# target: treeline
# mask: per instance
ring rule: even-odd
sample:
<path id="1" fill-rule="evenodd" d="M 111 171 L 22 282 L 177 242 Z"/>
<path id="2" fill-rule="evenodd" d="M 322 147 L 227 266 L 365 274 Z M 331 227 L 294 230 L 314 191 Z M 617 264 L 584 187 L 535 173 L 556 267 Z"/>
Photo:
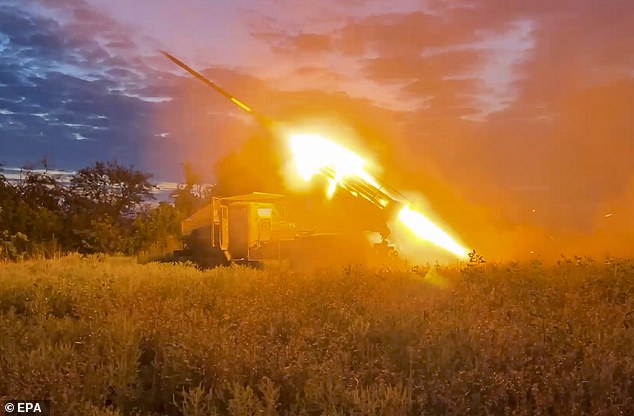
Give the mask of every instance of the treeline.
<path id="1" fill-rule="evenodd" d="M 184 164 L 186 180 L 171 194 L 172 202 L 156 202 L 153 193 L 157 188 L 151 181 L 152 175 L 114 162 L 97 162 L 92 166 L 79 170 L 68 179 L 62 179 L 46 170 L 23 169 L 20 180 L 9 180 L 0 171 L 0 259 L 16 260 L 31 256 L 50 257 L 70 252 L 118 254 L 130 255 L 142 252 L 160 253 L 173 249 L 179 240 L 180 221 L 205 203 L 205 198 L 195 191 L 197 177 Z"/>

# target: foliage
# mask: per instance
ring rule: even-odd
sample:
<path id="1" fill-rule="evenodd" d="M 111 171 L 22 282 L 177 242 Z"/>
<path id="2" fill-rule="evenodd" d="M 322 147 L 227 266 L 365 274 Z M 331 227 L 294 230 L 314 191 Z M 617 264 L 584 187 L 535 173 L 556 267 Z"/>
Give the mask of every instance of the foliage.
<path id="1" fill-rule="evenodd" d="M 95 215 L 107 215 L 114 218 L 130 214 L 141 202 L 153 198 L 151 192 L 154 186 L 149 183 L 150 175 L 131 168 L 126 168 L 115 162 L 96 162 L 92 167 L 81 169 L 72 177 L 70 188 L 75 198 L 70 206 L 75 209 L 85 210 Z"/>
<path id="2" fill-rule="evenodd" d="M 204 185 L 202 182 L 202 175 L 194 170 L 190 163 L 185 162 L 181 164 L 184 177 L 184 183 L 180 183 L 174 191 L 170 195 L 174 202 L 174 206 L 181 220 L 189 216 L 209 202 L 213 195 L 215 185 Z"/>
<path id="3" fill-rule="evenodd" d="M 19 260 L 23 258 L 24 253 L 28 251 L 30 243 L 28 237 L 24 234 L 20 232 L 10 235 L 8 231 L 6 230 L 0 232 L 0 259 L 3 258 L 11 260 Z"/>
<path id="4" fill-rule="evenodd" d="M 183 217 L 175 206 L 166 202 L 161 202 L 155 207 L 139 212 L 135 219 L 133 224 L 135 232 L 134 239 L 134 252 L 155 248 L 159 252 L 165 253 L 168 249 L 171 240 L 180 233 L 180 223 Z"/>
<path id="5" fill-rule="evenodd" d="M 12 185 L 4 176 L 0 177 L 0 232 L 5 232 L 10 235 L 24 234 L 31 242 L 48 241 L 55 240 L 62 232 L 62 224 L 63 218 L 62 208 L 65 198 L 65 192 L 54 177 L 44 174 L 27 171 L 22 181 L 17 185 Z"/>
<path id="6" fill-rule="evenodd" d="M 0 399 L 23 397 L 51 398 L 54 408 L 68 415 L 248 415 L 287 415 L 602 414 L 633 414 L 634 404 L 634 261 L 612 258 L 605 262 L 582 258 L 564 258 L 548 268 L 540 263 L 486 263 L 477 267 L 374 270 L 354 268 L 299 273 L 281 269 L 256 270 L 238 267 L 200 271 L 191 267 L 162 264 L 138 265 L 124 258 L 70 256 L 63 259 L 0 265 Z"/>
<path id="7" fill-rule="evenodd" d="M 72 176 L 69 185 L 61 183 L 59 178 L 45 171 L 24 170 L 22 179 L 14 183 L 8 181 L 4 176 L 0 174 L 0 232 L 2 244 L 0 259 L 18 260 L 28 256 L 41 255 L 48 257 L 64 252 L 77 251 L 84 253 L 121 253 L 130 254 L 148 247 L 164 244 L 168 234 L 177 235 L 179 230 L 174 224 L 179 221 L 170 211 L 173 207 L 165 205 L 141 210 L 143 203 L 153 198 L 152 190 L 156 187 L 149 182 L 151 175 L 121 166 L 115 162 L 97 162 L 93 166 L 82 169 Z"/>

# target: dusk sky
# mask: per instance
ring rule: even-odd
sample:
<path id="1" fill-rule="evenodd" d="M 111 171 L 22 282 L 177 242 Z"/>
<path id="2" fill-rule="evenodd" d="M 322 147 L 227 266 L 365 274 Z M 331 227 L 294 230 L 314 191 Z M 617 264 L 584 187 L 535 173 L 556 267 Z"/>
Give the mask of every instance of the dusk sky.
<path id="1" fill-rule="evenodd" d="M 383 174 L 400 187 L 423 194 L 447 222 L 476 242 L 495 231 L 497 241 L 514 245 L 514 250 L 530 251 L 533 243 L 545 239 L 559 247 L 589 235 L 585 246 L 613 244 L 619 253 L 632 252 L 634 227 L 634 2 L 630 0 L 447 1 L 443 0 L 324 0 L 320 1 L 288 0 L 185 1 L 149 0 L 0 0 L 0 163 L 9 167 L 33 164 L 45 156 L 55 169 L 77 169 L 98 160 L 117 160 L 153 173 L 156 180 L 181 180 L 180 163 L 188 160 L 211 181 L 218 172 L 217 165 L 260 133 L 254 122 L 161 56 L 158 50 L 168 50 L 268 116 L 289 121 L 318 118 L 349 128 L 361 152 L 383 166 Z M 519 234 L 528 235 L 526 247 L 516 247 Z"/>

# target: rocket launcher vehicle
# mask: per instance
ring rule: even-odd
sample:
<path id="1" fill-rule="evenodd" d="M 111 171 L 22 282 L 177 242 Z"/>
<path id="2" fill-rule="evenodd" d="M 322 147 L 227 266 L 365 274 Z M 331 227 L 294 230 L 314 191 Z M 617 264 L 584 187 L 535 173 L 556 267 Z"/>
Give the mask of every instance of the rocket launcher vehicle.
<path id="1" fill-rule="evenodd" d="M 338 187 L 347 191 L 353 196 L 363 198 L 379 209 L 385 212 L 387 218 L 395 218 L 419 239 L 427 241 L 452 253 L 459 258 L 463 259 L 467 257 L 469 252 L 444 231 L 424 215 L 410 207 L 410 202 L 400 193 L 383 183 L 363 168 L 363 159 L 354 153 L 321 136 L 309 135 L 295 135 L 290 137 L 291 147 L 299 147 L 302 154 L 298 157 L 304 159 L 305 163 L 313 168 L 308 177 L 319 174 L 326 178 L 330 184 L 329 195 Z M 203 83 L 217 92 L 231 102 L 241 110 L 255 118 L 266 130 L 273 131 L 276 123 L 272 120 L 258 112 L 177 58 L 165 51 L 161 51 L 167 58 Z M 315 162 L 322 155 L 324 160 Z"/>

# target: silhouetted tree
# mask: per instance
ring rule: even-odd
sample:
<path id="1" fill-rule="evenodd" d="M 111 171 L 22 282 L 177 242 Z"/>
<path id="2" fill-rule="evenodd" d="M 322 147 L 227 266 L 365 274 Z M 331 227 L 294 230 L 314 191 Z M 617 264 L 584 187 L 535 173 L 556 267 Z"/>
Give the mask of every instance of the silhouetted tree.
<path id="1" fill-rule="evenodd" d="M 181 220 L 204 202 L 200 195 L 202 187 L 199 177 L 188 166 L 184 166 L 186 183 L 178 188 L 181 192 L 174 205 L 164 202 L 157 205 L 147 203 L 153 198 L 152 192 L 155 186 L 149 182 L 151 175 L 129 167 L 124 167 L 115 162 L 98 162 L 91 166 L 80 170 L 70 178 L 70 184 L 65 184 L 48 171 L 48 162 L 43 160 L 44 171 L 23 168 L 19 181 L 11 182 L 0 172 L 0 258 L 18 259 L 33 253 L 48 255 L 54 253 L 73 251 L 88 253 L 98 252 L 132 254 L 141 250 L 167 250 L 179 236 Z M 192 190 L 198 185 L 198 192 Z"/>
<path id="2" fill-rule="evenodd" d="M 135 212 L 143 202 L 154 198 L 151 191 L 156 187 L 149 182 L 151 175 L 129 167 L 124 167 L 115 162 L 96 162 L 93 166 L 79 170 L 71 179 L 67 204 L 68 224 L 73 235 L 74 249 L 83 252 L 119 252 L 128 254 L 134 251 L 134 237 L 133 219 Z"/>
<path id="3" fill-rule="evenodd" d="M 174 205 L 181 219 L 185 218 L 204 205 L 210 198 L 211 193 L 208 188 L 203 186 L 202 181 L 202 176 L 194 170 L 189 162 L 185 162 L 180 165 L 183 171 L 184 179 L 183 183 L 178 184 L 177 189 L 172 192 L 170 196 L 174 202 Z"/>
<path id="4" fill-rule="evenodd" d="M 27 170 L 22 172 L 21 178 L 16 184 L 10 183 L 3 175 L 0 181 L 0 231 L 3 235 L 5 248 L 11 246 L 11 251 L 18 251 L 32 247 L 36 242 L 43 249 L 57 250 L 59 238 L 64 234 L 63 222 L 65 193 L 63 188 L 53 176 Z"/>
<path id="5" fill-rule="evenodd" d="M 150 248 L 167 249 L 170 241 L 176 241 L 180 234 L 180 223 L 182 219 L 174 205 L 166 202 L 160 202 L 158 205 L 138 214 L 134 221 L 134 247 L 135 251 L 145 250 Z"/>
<path id="6" fill-rule="evenodd" d="M 116 217 L 127 215 L 131 213 L 144 201 L 154 198 L 151 191 L 157 187 L 148 182 L 152 175 L 142 172 L 131 167 L 126 168 L 115 162 L 96 162 L 93 166 L 81 169 L 72 177 L 70 187 L 74 199 L 73 203 L 83 210 L 87 210 L 93 214 L 101 215 L 106 214 Z"/>

